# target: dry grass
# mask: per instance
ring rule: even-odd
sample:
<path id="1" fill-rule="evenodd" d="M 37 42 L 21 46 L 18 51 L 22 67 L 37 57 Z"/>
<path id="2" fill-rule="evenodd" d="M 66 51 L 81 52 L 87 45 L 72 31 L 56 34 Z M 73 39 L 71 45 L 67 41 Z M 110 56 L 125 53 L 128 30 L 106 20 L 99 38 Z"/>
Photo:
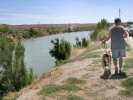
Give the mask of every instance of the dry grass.
<path id="1" fill-rule="evenodd" d="M 18 96 L 19 95 L 15 92 L 11 92 L 13 93 L 9 93 L 5 96 L 4 96 L 2 100 L 16 100 Z"/>

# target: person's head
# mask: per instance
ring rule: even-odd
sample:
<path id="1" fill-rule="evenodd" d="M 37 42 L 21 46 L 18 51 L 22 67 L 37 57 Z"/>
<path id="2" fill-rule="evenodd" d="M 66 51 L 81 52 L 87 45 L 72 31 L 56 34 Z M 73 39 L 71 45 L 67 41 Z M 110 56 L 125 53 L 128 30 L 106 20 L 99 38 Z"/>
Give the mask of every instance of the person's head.
<path id="1" fill-rule="evenodd" d="M 117 18 L 114 20 L 115 24 L 116 25 L 120 25 L 121 23 L 121 19 L 119 18 Z"/>

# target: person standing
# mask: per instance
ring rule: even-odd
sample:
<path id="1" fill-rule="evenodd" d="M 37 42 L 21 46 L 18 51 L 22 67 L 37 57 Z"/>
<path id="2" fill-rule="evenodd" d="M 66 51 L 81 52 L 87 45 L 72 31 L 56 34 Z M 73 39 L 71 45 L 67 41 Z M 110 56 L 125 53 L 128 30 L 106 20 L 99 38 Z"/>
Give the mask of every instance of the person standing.
<path id="1" fill-rule="evenodd" d="M 119 18 L 117 18 L 114 20 L 115 24 L 109 31 L 109 36 L 104 40 L 107 41 L 110 39 L 111 39 L 111 49 L 112 53 L 113 63 L 115 67 L 115 75 L 120 74 L 122 73 L 123 61 L 123 57 L 126 57 L 126 44 L 124 38 L 126 38 L 128 35 L 128 33 L 125 29 L 121 24 L 121 19 Z M 118 63 L 119 61 L 119 65 L 118 67 Z"/>

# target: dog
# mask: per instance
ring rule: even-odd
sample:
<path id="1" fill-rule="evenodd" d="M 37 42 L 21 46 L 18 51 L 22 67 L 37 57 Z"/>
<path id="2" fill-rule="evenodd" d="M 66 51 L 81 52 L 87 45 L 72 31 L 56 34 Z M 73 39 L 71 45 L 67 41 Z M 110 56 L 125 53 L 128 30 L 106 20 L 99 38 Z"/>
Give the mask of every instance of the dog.
<path id="1" fill-rule="evenodd" d="M 112 58 L 109 50 L 108 53 L 107 51 L 104 55 L 103 53 L 102 60 L 102 64 L 104 69 L 108 68 L 111 69 L 111 58 Z"/>
<path id="2" fill-rule="evenodd" d="M 103 76 L 102 74 L 101 78 L 106 79 L 108 79 L 110 77 L 111 73 L 111 64 L 112 60 L 111 57 L 112 59 L 111 52 L 110 51 L 106 51 L 104 55 L 103 53 L 102 60 L 102 64 L 104 71 Z"/>

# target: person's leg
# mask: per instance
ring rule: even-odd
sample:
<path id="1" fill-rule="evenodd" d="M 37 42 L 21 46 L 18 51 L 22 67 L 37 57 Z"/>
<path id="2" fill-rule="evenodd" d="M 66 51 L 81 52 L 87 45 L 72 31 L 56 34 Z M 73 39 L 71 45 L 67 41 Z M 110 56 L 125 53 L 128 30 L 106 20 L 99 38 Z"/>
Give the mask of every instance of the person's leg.
<path id="1" fill-rule="evenodd" d="M 118 74 L 118 66 L 117 62 L 118 62 L 116 58 L 114 58 L 113 61 L 113 63 L 115 67 L 115 74 Z"/>
<path id="2" fill-rule="evenodd" d="M 119 58 L 119 72 L 122 72 L 123 62 L 123 58 Z"/>
<path id="3" fill-rule="evenodd" d="M 115 74 L 118 74 L 118 64 L 116 63 L 118 63 L 117 59 L 118 61 L 118 57 L 119 55 L 118 50 L 114 49 L 112 49 L 112 54 L 113 62 L 115 69 Z"/>
<path id="4" fill-rule="evenodd" d="M 126 55 L 126 51 L 127 50 L 123 49 L 119 51 L 119 72 L 121 73 L 122 72 L 123 64 L 123 57 L 127 56 Z"/>

